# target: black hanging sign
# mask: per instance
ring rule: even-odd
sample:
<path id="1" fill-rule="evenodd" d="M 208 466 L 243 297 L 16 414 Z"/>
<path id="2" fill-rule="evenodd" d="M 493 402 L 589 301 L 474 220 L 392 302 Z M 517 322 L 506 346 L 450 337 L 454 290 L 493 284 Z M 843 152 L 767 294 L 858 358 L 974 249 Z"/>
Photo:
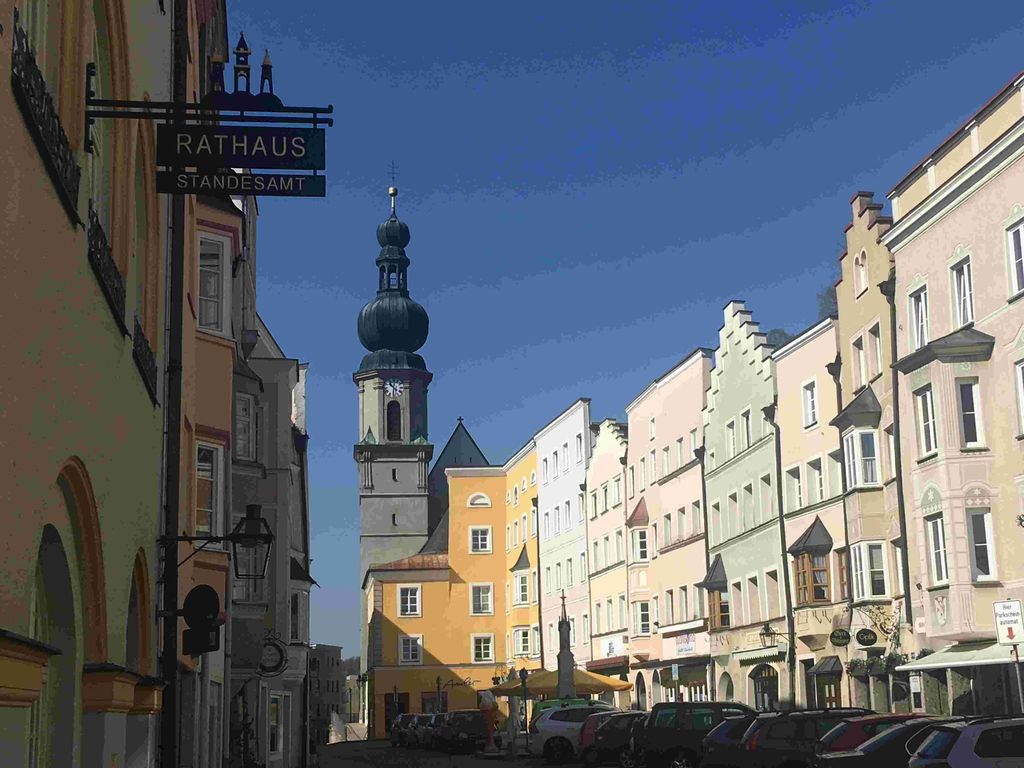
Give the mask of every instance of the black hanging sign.
<path id="1" fill-rule="evenodd" d="M 836 647 L 840 647 L 848 645 L 850 641 L 850 634 L 846 629 L 838 628 L 831 632 L 830 639 L 831 644 Z"/>
<path id="2" fill-rule="evenodd" d="M 325 170 L 325 131 L 321 128 L 306 128 L 267 126 L 204 125 L 159 125 L 157 132 L 157 161 L 158 165 L 174 167 L 239 168 L 313 170 Z"/>
<path id="3" fill-rule="evenodd" d="M 325 197 L 326 177 L 307 174 L 246 173 L 236 173 L 229 171 L 198 170 L 194 171 L 157 171 L 157 191 L 162 193 L 197 194 L 214 194 L 303 197 Z"/>
<path id="4" fill-rule="evenodd" d="M 872 630 L 868 628 L 861 628 L 856 634 L 857 642 L 862 646 L 871 646 L 877 644 L 877 634 Z"/>

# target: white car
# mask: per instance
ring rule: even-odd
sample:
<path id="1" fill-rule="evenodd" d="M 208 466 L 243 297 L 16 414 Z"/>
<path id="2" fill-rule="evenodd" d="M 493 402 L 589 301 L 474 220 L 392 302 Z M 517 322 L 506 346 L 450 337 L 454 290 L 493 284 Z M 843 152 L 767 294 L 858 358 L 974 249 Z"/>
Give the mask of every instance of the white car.
<path id="1" fill-rule="evenodd" d="M 1009 716 L 971 718 L 961 722 L 944 723 L 936 727 L 917 749 L 910 761 L 910 768 L 1024 768 L 1024 716 Z"/>
<path id="2" fill-rule="evenodd" d="M 609 711 L 608 705 L 582 705 L 548 709 L 541 713 L 531 724 L 529 730 L 529 749 L 532 756 L 543 756 L 548 763 L 558 764 L 567 762 L 579 756 L 580 733 L 586 719 L 592 714 Z"/>

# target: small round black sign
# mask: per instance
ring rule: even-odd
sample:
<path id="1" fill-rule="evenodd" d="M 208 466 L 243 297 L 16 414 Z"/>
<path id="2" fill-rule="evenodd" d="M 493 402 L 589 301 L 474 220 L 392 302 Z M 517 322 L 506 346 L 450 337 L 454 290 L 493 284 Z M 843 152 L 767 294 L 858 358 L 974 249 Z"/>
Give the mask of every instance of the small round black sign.
<path id="1" fill-rule="evenodd" d="M 877 644 L 877 635 L 873 630 L 866 628 L 861 628 L 856 634 L 857 642 L 862 646 L 871 646 Z"/>
<path id="2" fill-rule="evenodd" d="M 850 634 L 847 630 L 839 628 L 832 631 L 830 635 L 830 641 L 833 646 L 838 647 L 842 647 L 848 645 L 851 638 Z"/>

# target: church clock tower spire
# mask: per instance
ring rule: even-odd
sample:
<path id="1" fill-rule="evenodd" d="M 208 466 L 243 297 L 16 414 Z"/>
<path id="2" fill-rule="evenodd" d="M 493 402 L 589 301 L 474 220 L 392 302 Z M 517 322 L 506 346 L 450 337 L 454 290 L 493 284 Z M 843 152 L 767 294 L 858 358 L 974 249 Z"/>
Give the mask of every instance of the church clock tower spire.
<path id="1" fill-rule="evenodd" d="M 427 392 L 432 376 L 418 351 L 428 339 L 429 320 L 425 309 L 410 297 L 408 274 L 410 262 L 405 250 L 410 241 L 409 227 L 397 217 L 397 187 L 390 187 L 391 215 L 376 229 L 380 251 L 376 259 L 377 293 L 361 310 L 357 319 L 358 338 L 367 351 L 353 377 L 358 389 L 359 411 L 359 431 L 353 454 L 359 471 L 360 503 L 360 577 L 362 581 L 371 564 L 382 564 L 416 554 L 429 538 L 431 522 L 428 511 L 428 469 L 434 447 L 428 442 L 427 417 Z M 363 634 L 363 669 L 367 663 L 366 621 L 360 621 Z M 366 617 L 365 592 L 362 617 Z"/>

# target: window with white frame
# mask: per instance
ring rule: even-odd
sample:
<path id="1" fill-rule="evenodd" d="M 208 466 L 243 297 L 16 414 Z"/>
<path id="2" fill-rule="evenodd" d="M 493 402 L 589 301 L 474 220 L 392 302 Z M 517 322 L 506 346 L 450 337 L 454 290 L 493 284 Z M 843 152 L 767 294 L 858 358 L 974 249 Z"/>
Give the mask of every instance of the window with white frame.
<path id="1" fill-rule="evenodd" d="M 894 425 L 891 424 L 884 429 L 886 448 L 888 455 L 888 478 L 895 478 L 896 474 L 896 447 L 894 429 Z"/>
<path id="2" fill-rule="evenodd" d="M 866 290 L 868 286 L 867 265 L 866 255 L 863 251 L 854 257 L 854 280 L 856 295 L 858 296 Z"/>
<path id="3" fill-rule="evenodd" d="M 826 497 L 824 472 L 821 459 L 813 459 L 807 463 L 807 487 L 809 502 L 814 503 L 824 501 Z"/>
<path id="4" fill-rule="evenodd" d="M 592 572 L 600 570 L 602 566 L 601 561 L 599 557 L 599 545 L 597 541 L 594 541 L 592 545 L 593 552 L 592 557 L 593 558 L 592 565 Z"/>
<path id="5" fill-rule="evenodd" d="M 506 524 L 506 552 L 510 551 L 511 547 L 511 526 Z"/>
<path id="6" fill-rule="evenodd" d="M 630 498 L 634 497 L 637 489 L 636 486 L 635 467 L 631 464 L 628 469 L 628 491 Z"/>
<path id="7" fill-rule="evenodd" d="M 542 459 L 542 483 L 547 483 L 548 479 L 548 459 Z"/>
<path id="8" fill-rule="evenodd" d="M 647 601 L 637 601 L 633 603 L 633 635 L 648 635 L 651 631 L 651 620 L 650 603 Z"/>
<path id="9" fill-rule="evenodd" d="M 223 449 L 219 446 L 200 442 L 196 444 L 195 469 L 196 486 L 195 499 L 195 530 L 197 535 L 221 535 L 223 528 Z"/>
<path id="10" fill-rule="evenodd" d="M 877 459 L 877 439 L 875 430 L 856 430 L 844 436 L 844 455 L 846 463 L 848 487 L 853 488 L 878 484 Z"/>
<path id="11" fill-rule="evenodd" d="M 583 436 L 581 432 L 576 435 L 575 442 L 576 449 L 575 454 L 576 462 L 578 463 L 582 462 L 584 458 L 583 441 Z"/>
<path id="12" fill-rule="evenodd" d="M 516 605 L 524 605 L 529 603 L 529 574 L 524 572 L 515 573 L 516 601 Z"/>
<path id="13" fill-rule="evenodd" d="M 690 619 L 689 591 L 687 587 L 682 585 L 678 588 L 679 610 L 679 621 L 686 621 Z"/>
<path id="14" fill-rule="evenodd" d="M 1015 364 L 1015 373 L 1017 397 L 1018 409 L 1018 429 L 1019 433 L 1024 433 L 1024 361 L 1020 361 Z"/>
<path id="15" fill-rule="evenodd" d="M 649 454 L 648 475 L 648 484 L 652 486 L 657 478 L 657 469 L 655 455 L 655 451 L 652 449 Z"/>
<path id="16" fill-rule="evenodd" d="M 1022 246 L 1022 236 L 1024 236 L 1024 223 L 1015 227 L 1008 232 L 1010 269 L 1013 295 L 1024 291 L 1024 246 Z"/>
<path id="17" fill-rule="evenodd" d="M 404 617 L 417 617 L 421 615 L 421 589 L 420 585 L 398 585 L 398 594 L 399 616 Z"/>
<path id="18" fill-rule="evenodd" d="M 539 571 L 533 568 L 531 571 L 532 595 L 532 603 L 537 603 L 539 600 L 540 587 L 539 589 Z"/>
<path id="19" fill-rule="evenodd" d="M 551 566 L 546 566 L 544 571 L 545 579 L 545 590 L 547 594 L 551 594 L 553 586 L 553 583 L 551 575 Z"/>
<path id="20" fill-rule="evenodd" d="M 653 595 L 650 601 L 652 628 L 653 632 L 657 634 L 660 623 L 660 614 L 659 607 L 660 601 L 658 595 Z"/>
<path id="21" fill-rule="evenodd" d="M 655 417 L 649 417 L 649 439 L 654 441 L 655 437 Z"/>
<path id="22" fill-rule="evenodd" d="M 272 692 L 269 696 L 268 715 L 268 750 L 271 755 L 280 755 L 284 749 L 285 727 L 285 695 Z"/>
<path id="23" fill-rule="evenodd" d="M 868 334 L 869 348 L 869 360 L 871 365 L 870 374 L 871 378 L 873 378 L 881 373 L 882 369 L 882 353 L 880 323 L 875 323 L 869 330 Z"/>
<path id="24" fill-rule="evenodd" d="M 712 471 L 717 468 L 716 453 L 713 449 L 708 452 L 709 466 Z"/>
<path id="25" fill-rule="evenodd" d="M 559 457 L 557 451 L 552 454 L 552 477 L 557 477 L 559 473 Z"/>
<path id="26" fill-rule="evenodd" d="M 728 451 L 728 458 L 735 456 L 737 452 L 736 433 L 734 421 L 731 421 L 726 424 L 726 443 Z"/>
<path id="27" fill-rule="evenodd" d="M 920 456 L 924 457 L 936 452 L 937 446 L 935 416 L 933 395 L 931 385 L 919 389 L 914 393 L 918 430 L 918 444 Z"/>
<path id="28" fill-rule="evenodd" d="M 230 313 L 230 303 L 227 291 L 229 283 L 228 276 L 228 246 L 225 240 L 202 237 L 200 241 L 199 282 L 199 301 L 198 322 L 199 328 L 223 333 L 227 331 Z"/>
<path id="29" fill-rule="evenodd" d="M 929 342 L 929 321 L 927 287 L 922 287 L 910 295 L 910 307 L 911 339 L 914 350 L 920 349 Z"/>
<path id="30" fill-rule="evenodd" d="M 577 496 L 577 523 L 582 525 L 585 521 L 585 499 L 584 495 L 581 491 Z"/>
<path id="31" fill-rule="evenodd" d="M 590 518 L 592 519 L 596 519 L 598 512 L 598 500 L 597 491 L 592 491 L 590 497 L 590 509 L 591 507 Z"/>
<path id="32" fill-rule="evenodd" d="M 967 510 L 968 531 L 971 555 L 972 580 L 979 581 L 995 578 L 994 549 L 992 531 L 991 511 L 987 508 L 971 508 Z"/>
<path id="33" fill-rule="evenodd" d="M 663 516 L 663 541 L 662 546 L 666 546 L 672 543 L 672 517 L 670 513 Z"/>
<path id="34" fill-rule="evenodd" d="M 600 602 L 594 603 L 594 630 L 596 634 L 602 634 L 602 608 Z M 609 629 L 611 622 L 609 616 Z"/>
<path id="35" fill-rule="evenodd" d="M 470 544 L 470 553 L 492 553 L 491 536 L 491 526 L 473 526 L 469 528 Z"/>
<path id="36" fill-rule="evenodd" d="M 615 531 L 615 562 L 622 562 L 624 559 L 623 533 L 621 529 Z M 606 535 L 605 540 L 606 545 L 605 549 L 606 559 L 608 554 L 608 548 L 607 546 L 608 538 Z"/>
<path id="37" fill-rule="evenodd" d="M 666 589 L 664 595 L 664 607 L 665 625 L 670 626 L 675 623 L 675 595 L 673 589 Z"/>
<path id="38" fill-rule="evenodd" d="M 555 568 L 555 582 L 554 586 L 556 591 L 562 589 L 562 568 L 561 563 L 556 563 Z"/>
<path id="39" fill-rule="evenodd" d="M 512 526 L 513 524 L 513 534 L 512 539 L 513 547 L 517 547 L 519 543 L 519 520 L 514 520 Z"/>
<path id="40" fill-rule="evenodd" d="M 651 559 L 657 558 L 658 554 L 658 544 L 660 540 L 659 538 L 658 527 L 657 523 L 653 523 L 651 527 Z"/>
<path id="41" fill-rule="evenodd" d="M 800 469 L 799 467 L 794 467 L 786 471 L 790 510 L 795 510 L 803 507 L 803 492 Z"/>
<path id="42" fill-rule="evenodd" d="M 399 663 L 402 665 L 418 665 L 422 663 L 422 635 L 404 635 L 399 637 Z"/>
<path id="43" fill-rule="evenodd" d="M 696 456 L 696 451 L 699 446 L 698 437 L 698 429 L 694 429 L 690 431 L 690 454 L 691 458 Z"/>
<path id="44" fill-rule="evenodd" d="M 582 582 L 586 582 L 588 575 L 588 571 L 585 552 L 581 552 L 579 556 L 580 576 Z"/>
<path id="45" fill-rule="evenodd" d="M 941 584 L 948 581 L 948 569 L 944 523 L 942 514 L 925 519 L 928 537 L 930 569 L 933 584 Z"/>
<path id="46" fill-rule="evenodd" d="M 530 485 L 531 487 L 536 485 L 536 471 L 531 471 L 530 476 Z"/>
<path id="47" fill-rule="evenodd" d="M 576 630 L 575 617 L 569 617 L 569 641 L 571 646 L 575 646 L 577 642 L 576 635 Z"/>
<path id="48" fill-rule="evenodd" d="M 977 377 L 967 379 L 957 379 L 956 383 L 960 416 L 961 438 L 961 445 L 965 448 L 978 447 L 984 445 L 984 437 L 980 409 L 979 385 Z"/>
<path id="49" fill-rule="evenodd" d="M 534 625 L 531 629 L 531 656 L 535 657 L 540 655 L 540 625 Z"/>
<path id="50" fill-rule="evenodd" d="M 862 336 L 858 336 L 853 340 L 851 344 L 853 352 L 853 364 L 854 386 L 856 390 L 866 385 L 868 381 L 867 362 L 867 357 Z"/>
<path id="51" fill-rule="evenodd" d="M 565 567 L 565 584 L 567 588 L 574 586 L 574 577 L 573 560 L 570 558 L 566 560 Z"/>
<path id="52" fill-rule="evenodd" d="M 970 258 L 968 257 L 954 265 L 951 269 L 951 277 L 953 285 L 954 313 L 957 327 L 961 327 L 974 321 L 973 290 L 973 284 Z"/>
<path id="53" fill-rule="evenodd" d="M 617 476 L 613 479 L 612 492 L 612 502 L 613 506 L 616 506 L 622 502 L 621 478 Z"/>
<path id="54" fill-rule="evenodd" d="M 546 511 L 543 518 L 543 538 L 547 539 L 552 535 L 552 531 L 550 519 L 550 513 Z"/>
<path id="55" fill-rule="evenodd" d="M 618 595 L 619 615 L 618 627 L 625 630 L 627 626 L 627 606 L 625 594 Z M 609 625 L 611 625 L 612 609 L 612 602 L 609 598 L 606 603 L 609 621 Z"/>
<path id="56" fill-rule="evenodd" d="M 681 467 L 685 464 L 684 451 L 684 443 L 683 438 L 678 438 L 675 443 L 676 447 L 676 464 L 677 468 Z"/>
<path id="57" fill-rule="evenodd" d="M 662 477 L 666 476 L 671 473 L 670 455 L 670 451 L 669 447 L 664 447 L 662 450 Z"/>
<path id="58" fill-rule="evenodd" d="M 802 390 L 803 414 L 803 426 L 808 427 L 815 425 L 818 420 L 818 412 L 816 382 L 812 381 L 803 385 Z"/>
<path id="59" fill-rule="evenodd" d="M 553 534 L 558 534 L 561 529 L 561 519 L 560 508 L 559 506 L 555 506 L 552 513 L 553 530 Z"/>
<path id="60" fill-rule="evenodd" d="M 633 557 L 634 561 L 644 561 L 648 560 L 649 552 L 648 548 L 647 529 L 640 529 L 633 532 Z"/>
<path id="61" fill-rule="evenodd" d="M 639 473 L 640 481 L 640 491 L 644 490 L 646 487 L 646 460 L 643 456 L 640 459 Z"/>
<path id="62" fill-rule="evenodd" d="M 513 630 L 513 643 L 514 653 L 516 657 L 528 657 L 531 651 L 530 646 L 530 630 L 527 628 L 517 628 Z"/>
<path id="63" fill-rule="evenodd" d="M 485 663 L 494 661 L 494 643 L 493 634 L 488 634 L 484 635 L 472 635 L 472 650 L 474 663 Z"/>
<path id="64" fill-rule="evenodd" d="M 749 448 L 752 443 L 752 422 L 751 411 L 748 409 L 741 414 L 741 449 Z"/>
<path id="65" fill-rule="evenodd" d="M 590 622 L 588 614 L 584 613 L 582 616 L 583 636 L 584 642 L 588 641 L 591 635 L 590 630 Z"/>
<path id="66" fill-rule="evenodd" d="M 888 596 L 888 589 L 884 547 L 881 542 L 860 542 L 852 546 L 852 555 L 854 590 L 854 599 L 859 600 Z"/>
<path id="67" fill-rule="evenodd" d="M 235 419 L 234 444 L 235 456 L 240 459 L 254 462 L 257 458 L 256 444 L 257 440 L 256 431 L 256 413 L 255 398 L 251 395 L 240 393 L 235 393 Z"/>
<path id="68" fill-rule="evenodd" d="M 535 506 L 531 508 L 530 521 L 531 537 L 537 538 L 538 532 L 538 512 Z"/>
<path id="69" fill-rule="evenodd" d="M 492 584 L 473 584 L 471 587 L 471 615 L 493 615 L 493 588 Z"/>

